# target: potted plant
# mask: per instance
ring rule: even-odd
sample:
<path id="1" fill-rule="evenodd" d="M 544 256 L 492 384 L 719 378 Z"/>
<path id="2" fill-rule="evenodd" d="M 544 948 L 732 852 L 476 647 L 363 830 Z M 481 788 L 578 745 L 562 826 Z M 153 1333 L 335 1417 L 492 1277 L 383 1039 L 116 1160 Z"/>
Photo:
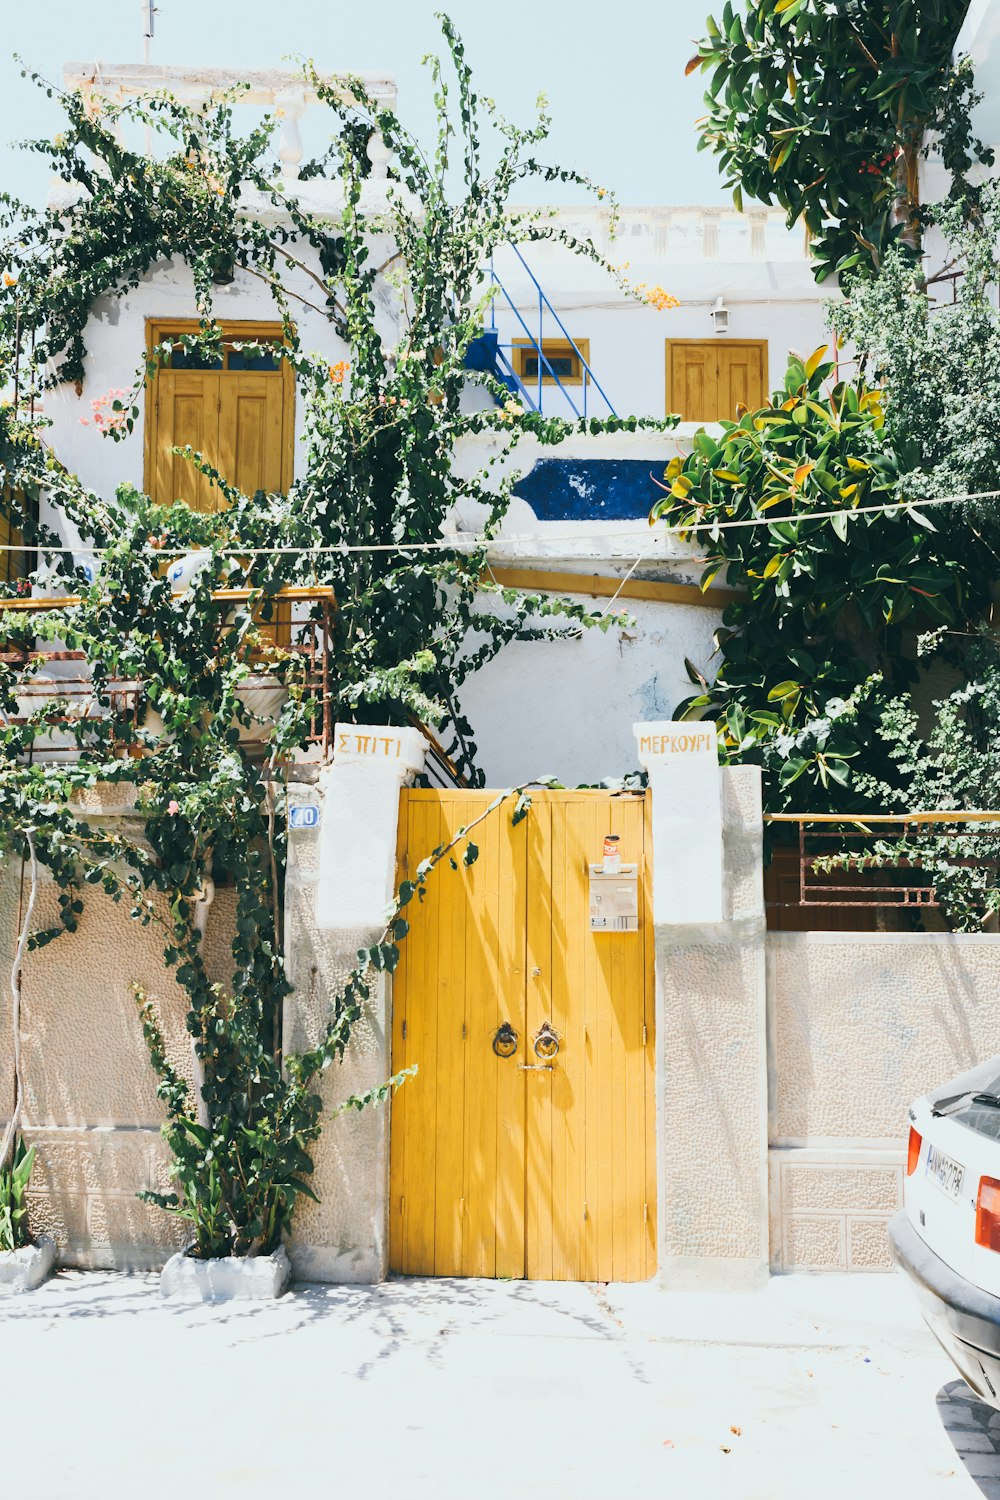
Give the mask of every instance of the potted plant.
<path id="1" fill-rule="evenodd" d="M 9 1160 L 0 1167 L 0 1289 L 10 1291 L 32 1290 L 43 1283 L 51 1273 L 55 1258 L 55 1245 L 51 1238 L 43 1235 L 35 1239 L 31 1234 L 28 1220 L 27 1189 L 35 1158 L 35 1146 L 26 1148 L 22 1137 L 17 1137 Z"/>

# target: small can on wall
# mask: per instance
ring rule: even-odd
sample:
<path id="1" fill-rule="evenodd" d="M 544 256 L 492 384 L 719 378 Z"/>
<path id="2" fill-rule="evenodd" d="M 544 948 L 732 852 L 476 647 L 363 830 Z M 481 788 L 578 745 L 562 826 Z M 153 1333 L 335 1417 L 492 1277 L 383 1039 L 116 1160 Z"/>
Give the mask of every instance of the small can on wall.
<path id="1" fill-rule="evenodd" d="M 620 837 L 616 835 L 607 834 L 604 839 L 603 850 L 603 874 L 616 874 L 620 872 L 621 866 Z"/>

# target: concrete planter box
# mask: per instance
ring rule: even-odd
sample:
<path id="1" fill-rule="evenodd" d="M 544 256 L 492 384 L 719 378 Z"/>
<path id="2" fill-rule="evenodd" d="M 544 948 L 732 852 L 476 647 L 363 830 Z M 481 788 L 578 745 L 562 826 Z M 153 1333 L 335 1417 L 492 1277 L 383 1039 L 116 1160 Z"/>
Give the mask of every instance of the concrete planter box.
<path id="1" fill-rule="evenodd" d="M 247 1300 L 269 1300 L 280 1296 L 287 1286 L 291 1273 L 290 1263 L 283 1246 L 271 1255 L 254 1257 L 226 1257 L 209 1260 L 195 1259 L 186 1252 L 177 1253 L 168 1260 L 160 1274 L 160 1295 L 196 1302 L 209 1302 L 238 1299 Z"/>
<path id="2" fill-rule="evenodd" d="M 34 1290 L 45 1282 L 51 1274 L 55 1263 L 56 1248 L 53 1240 L 47 1236 L 40 1236 L 36 1243 L 10 1252 L 0 1252 L 0 1292 L 20 1292 Z"/>

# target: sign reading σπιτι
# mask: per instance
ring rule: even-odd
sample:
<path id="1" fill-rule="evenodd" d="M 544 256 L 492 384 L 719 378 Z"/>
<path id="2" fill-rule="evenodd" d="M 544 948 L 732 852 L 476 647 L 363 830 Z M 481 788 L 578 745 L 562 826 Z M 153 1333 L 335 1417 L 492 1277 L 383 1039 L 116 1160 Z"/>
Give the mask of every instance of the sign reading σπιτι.
<path id="1" fill-rule="evenodd" d="M 419 731 L 413 728 L 361 724 L 339 723 L 334 727 L 333 742 L 333 761 L 342 765 L 363 765 L 374 769 L 381 767 L 403 777 L 422 769 L 427 748 L 427 741 Z"/>
<path id="2" fill-rule="evenodd" d="M 389 730 L 382 733 L 369 729 L 363 730 L 345 729 L 338 727 L 336 733 L 335 754 L 345 755 L 368 756 L 379 759 L 394 760 L 402 757 L 402 744 L 400 736 Z"/>

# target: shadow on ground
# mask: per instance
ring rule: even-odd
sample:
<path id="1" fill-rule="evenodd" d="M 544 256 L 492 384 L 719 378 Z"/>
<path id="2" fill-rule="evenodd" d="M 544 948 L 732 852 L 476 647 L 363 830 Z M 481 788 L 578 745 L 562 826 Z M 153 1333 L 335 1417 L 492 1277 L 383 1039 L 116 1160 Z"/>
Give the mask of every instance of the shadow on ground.
<path id="1" fill-rule="evenodd" d="M 1000 1500 L 1000 1411 L 979 1399 L 962 1379 L 956 1379 L 943 1386 L 937 1394 L 938 1413 L 959 1460 L 982 1494 L 992 1500 Z"/>
<path id="2" fill-rule="evenodd" d="M 356 1286 L 295 1283 L 281 1298 L 260 1302 L 232 1300 L 200 1305 L 160 1297 L 158 1275 L 61 1271 L 37 1291 L 0 1298 L 0 1325 L 34 1325 L 42 1332 L 62 1324 L 83 1324 L 111 1319 L 145 1321 L 160 1327 L 225 1329 L 228 1344 L 250 1344 L 287 1335 L 291 1331 L 326 1325 L 345 1333 L 355 1323 L 376 1336 L 378 1354 L 355 1370 L 356 1378 L 365 1379 L 372 1369 L 418 1339 L 431 1364 L 439 1358 L 444 1342 L 453 1335 L 504 1333 L 536 1336 L 540 1330 L 555 1338 L 622 1339 L 622 1328 L 601 1295 L 604 1289 L 585 1285 L 549 1287 L 545 1283 L 395 1278 L 381 1284 Z"/>

